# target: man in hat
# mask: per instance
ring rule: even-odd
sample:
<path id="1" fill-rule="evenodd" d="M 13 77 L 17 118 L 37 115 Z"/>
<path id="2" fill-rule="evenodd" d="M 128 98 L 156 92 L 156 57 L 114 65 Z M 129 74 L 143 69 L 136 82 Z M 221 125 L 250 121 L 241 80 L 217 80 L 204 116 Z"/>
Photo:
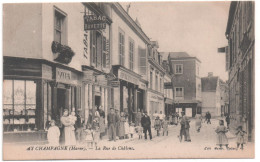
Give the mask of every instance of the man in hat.
<path id="1" fill-rule="evenodd" d="M 180 135 L 178 136 L 181 143 L 182 139 L 183 135 L 185 137 L 185 141 L 190 142 L 191 142 L 190 135 L 189 136 L 190 121 L 187 116 L 186 116 L 184 111 L 181 112 L 182 117 L 180 121 L 181 126 Z"/>
<path id="2" fill-rule="evenodd" d="M 151 126 L 151 122 L 150 118 L 147 113 L 147 110 L 146 112 L 145 110 L 144 115 L 141 119 L 141 124 L 143 128 L 145 136 L 145 141 L 147 138 L 147 130 L 149 132 L 150 140 L 152 140 Z"/>
<path id="3" fill-rule="evenodd" d="M 116 128 L 117 118 L 113 108 L 110 108 L 110 112 L 107 117 L 108 123 L 108 133 L 109 141 L 113 141 L 112 140 L 116 141 Z"/>

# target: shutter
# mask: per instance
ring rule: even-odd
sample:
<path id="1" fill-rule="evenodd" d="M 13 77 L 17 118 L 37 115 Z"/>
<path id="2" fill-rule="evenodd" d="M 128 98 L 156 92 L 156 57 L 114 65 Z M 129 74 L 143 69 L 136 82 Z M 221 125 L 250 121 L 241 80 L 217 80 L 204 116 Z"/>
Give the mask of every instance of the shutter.
<path id="1" fill-rule="evenodd" d="M 226 46 L 225 53 L 226 51 L 226 71 L 230 70 L 229 69 L 230 64 L 229 66 L 230 59 L 229 46 Z"/>
<path id="2" fill-rule="evenodd" d="M 106 67 L 109 67 L 110 63 L 110 46 L 108 38 L 106 41 Z"/>
<path id="3" fill-rule="evenodd" d="M 142 47 L 138 47 L 139 61 L 139 71 L 141 75 L 146 75 L 146 63 L 147 65 L 146 60 L 146 50 L 141 48 Z"/>

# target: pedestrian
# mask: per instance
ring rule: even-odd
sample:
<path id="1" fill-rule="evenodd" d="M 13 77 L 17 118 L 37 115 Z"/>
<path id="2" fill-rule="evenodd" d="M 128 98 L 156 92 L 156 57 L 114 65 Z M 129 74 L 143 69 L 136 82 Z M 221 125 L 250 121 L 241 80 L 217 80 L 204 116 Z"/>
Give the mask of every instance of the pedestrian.
<path id="1" fill-rule="evenodd" d="M 211 124 L 210 118 L 211 120 L 211 115 L 209 111 L 206 113 L 206 118 L 207 124 Z"/>
<path id="2" fill-rule="evenodd" d="M 196 131 L 199 132 L 200 132 L 200 131 L 202 124 L 202 118 L 201 114 L 196 114 L 195 117 L 195 121 Z"/>
<path id="3" fill-rule="evenodd" d="M 169 115 L 169 122 L 171 126 L 173 123 L 173 116 L 171 112 Z"/>
<path id="4" fill-rule="evenodd" d="M 85 121 L 83 120 L 82 122 L 81 115 L 80 117 L 79 113 L 77 113 L 76 116 L 77 119 L 74 125 L 74 126 L 76 130 L 75 133 L 76 131 L 76 139 L 77 143 L 81 143 L 83 134 L 83 130 Z"/>
<path id="5" fill-rule="evenodd" d="M 85 141 L 87 145 L 88 148 L 93 148 L 93 142 L 94 144 L 93 135 L 93 131 L 91 126 L 89 125 L 87 125 L 87 129 L 85 131 Z"/>
<path id="6" fill-rule="evenodd" d="M 137 126 L 141 125 L 141 121 L 142 115 L 140 111 L 140 109 L 138 109 L 138 112 L 136 114 L 136 118 L 135 123 L 136 121 L 136 126 Z"/>
<path id="7" fill-rule="evenodd" d="M 60 145 L 59 144 L 60 131 L 58 127 L 55 125 L 55 121 L 53 120 L 51 120 L 50 123 L 50 128 L 49 126 L 47 137 L 49 145 L 56 146 Z"/>
<path id="8" fill-rule="evenodd" d="M 158 137 L 160 135 L 161 125 L 161 121 L 159 117 L 160 116 L 157 116 L 154 123 L 154 129 L 156 130 L 157 134 Z"/>
<path id="9" fill-rule="evenodd" d="M 125 130 L 125 139 L 128 139 L 129 137 L 130 131 L 130 127 L 128 122 L 128 118 L 126 115 L 125 120 L 124 126 Z"/>
<path id="10" fill-rule="evenodd" d="M 101 141 L 102 139 L 105 134 L 105 116 L 104 115 L 106 114 L 102 113 L 101 114 L 99 120 L 100 133 L 100 137 Z"/>
<path id="11" fill-rule="evenodd" d="M 116 141 L 116 130 L 117 118 L 113 108 L 110 108 L 110 111 L 107 117 L 108 125 L 108 133 L 109 141 L 113 141 L 112 140 Z"/>
<path id="12" fill-rule="evenodd" d="M 117 121 L 116 124 L 116 136 L 119 140 L 119 128 L 120 116 L 119 112 L 116 108 L 115 112 L 116 120 Z"/>
<path id="13" fill-rule="evenodd" d="M 99 118 L 100 117 L 96 116 L 93 121 L 92 123 L 93 137 L 93 143 L 95 147 L 97 146 L 100 138 L 100 131 L 99 122 Z"/>
<path id="14" fill-rule="evenodd" d="M 164 120 L 162 125 L 163 129 L 163 136 L 166 135 L 168 136 L 168 128 L 169 122 L 166 120 Z"/>
<path id="15" fill-rule="evenodd" d="M 243 129 L 242 126 L 238 126 L 237 130 L 236 128 L 237 132 L 236 131 L 237 139 L 237 150 L 241 144 L 241 148 L 239 149 L 243 150 L 243 147 L 246 142 L 245 137 L 246 133 Z"/>
<path id="16" fill-rule="evenodd" d="M 119 122 L 119 134 L 118 132 L 119 139 L 124 139 L 125 133 L 125 119 L 124 112 L 121 112 Z"/>
<path id="17" fill-rule="evenodd" d="M 215 131 L 217 134 L 217 142 L 216 144 L 220 146 L 221 149 L 224 144 L 228 150 L 228 140 L 226 134 L 228 131 L 226 127 L 224 125 L 224 121 L 222 120 L 219 121 L 219 126 L 217 127 Z"/>
<path id="18" fill-rule="evenodd" d="M 182 116 L 181 121 L 180 120 L 181 128 L 179 137 L 180 143 L 182 140 L 183 135 L 185 138 L 184 140 L 188 142 L 191 142 L 190 136 L 189 132 L 190 124 L 189 125 L 190 121 L 189 118 L 186 116 L 184 111 L 181 112 Z"/>
<path id="19" fill-rule="evenodd" d="M 74 120 L 70 120 L 72 119 L 68 116 L 68 109 L 65 109 L 63 115 L 60 120 L 61 122 L 64 127 L 65 143 L 65 145 L 76 145 L 76 140 L 75 133 L 74 124 L 75 124 Z"/>
<path id="20" fill-rule="evenodd" d="M 229 129 L 230 120 L 230 116 L 227 114 L 225 119 L 227 124 L 227 129 Z"/>
<path id="21" fill-rule="evenodd" d="M 75 112 L 75 108 L 73 108 L 73 109 L 70 115 L 69 114 L 69 119 L 71 123 L 75 123 L 75 124 L 70 126 L 73 128 L 70 128 L 74 131 L 75 130 L 75 126 L 74 126 L 76 123 L 77 119 L 76 113 Z"/>
<path id="22" fill-rule="evenodd" d="M 138 127 L 137 125 L 137 128 L 139 139 L 143 139 L 142 138 L 144 132 L 143 127 L 139 125 Z"/>
<path id="23" fill-rule="evenodd" d="M 144 130 L 145 138 L 146 141 L 147 137 L 147 130 L 149 132 L 150 140 L 152 140 L 151 126 L 151 122 L 150 118 L 147 114 L 147 110 L 146 112 L 145 110 L 144 115 L 141 119 L 141 124 Z"/>
<path id="24" fill-rule="evenodd" d="M 129 132 L 132 139 L 133 137 L 133 136 L 135 132 L 135 126 L 134 128 L 135 124 L 134 123 L 130 123 L 129 130 Z"/>

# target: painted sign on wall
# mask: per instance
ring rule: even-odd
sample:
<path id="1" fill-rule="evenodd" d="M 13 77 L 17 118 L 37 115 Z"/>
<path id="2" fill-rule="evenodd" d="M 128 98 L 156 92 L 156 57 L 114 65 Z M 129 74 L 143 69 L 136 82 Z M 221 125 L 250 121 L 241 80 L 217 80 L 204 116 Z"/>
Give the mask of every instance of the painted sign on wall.
<path id="1" fill-rule="evenodd" d="M 85 15 L 84 18 L 84 30 L 96 30 L 105 29 L 106 27 L 106 16 L 102 15 Z"/>

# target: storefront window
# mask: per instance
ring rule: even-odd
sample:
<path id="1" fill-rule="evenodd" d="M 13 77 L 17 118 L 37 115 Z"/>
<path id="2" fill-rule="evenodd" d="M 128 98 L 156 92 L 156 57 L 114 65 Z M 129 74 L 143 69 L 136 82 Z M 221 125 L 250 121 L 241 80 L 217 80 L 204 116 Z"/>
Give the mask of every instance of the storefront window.
<path id="1" fill-rule="evenodd" d="M 4 86 L 3 101 L 4 123 L 4 132 L 13 131 L 27 131 L 34 130 L 35 128 L 35 121 L 36 99 L 36 83 L 33 82 L 35 81 L 21 80 L 4 80 Z"/>

